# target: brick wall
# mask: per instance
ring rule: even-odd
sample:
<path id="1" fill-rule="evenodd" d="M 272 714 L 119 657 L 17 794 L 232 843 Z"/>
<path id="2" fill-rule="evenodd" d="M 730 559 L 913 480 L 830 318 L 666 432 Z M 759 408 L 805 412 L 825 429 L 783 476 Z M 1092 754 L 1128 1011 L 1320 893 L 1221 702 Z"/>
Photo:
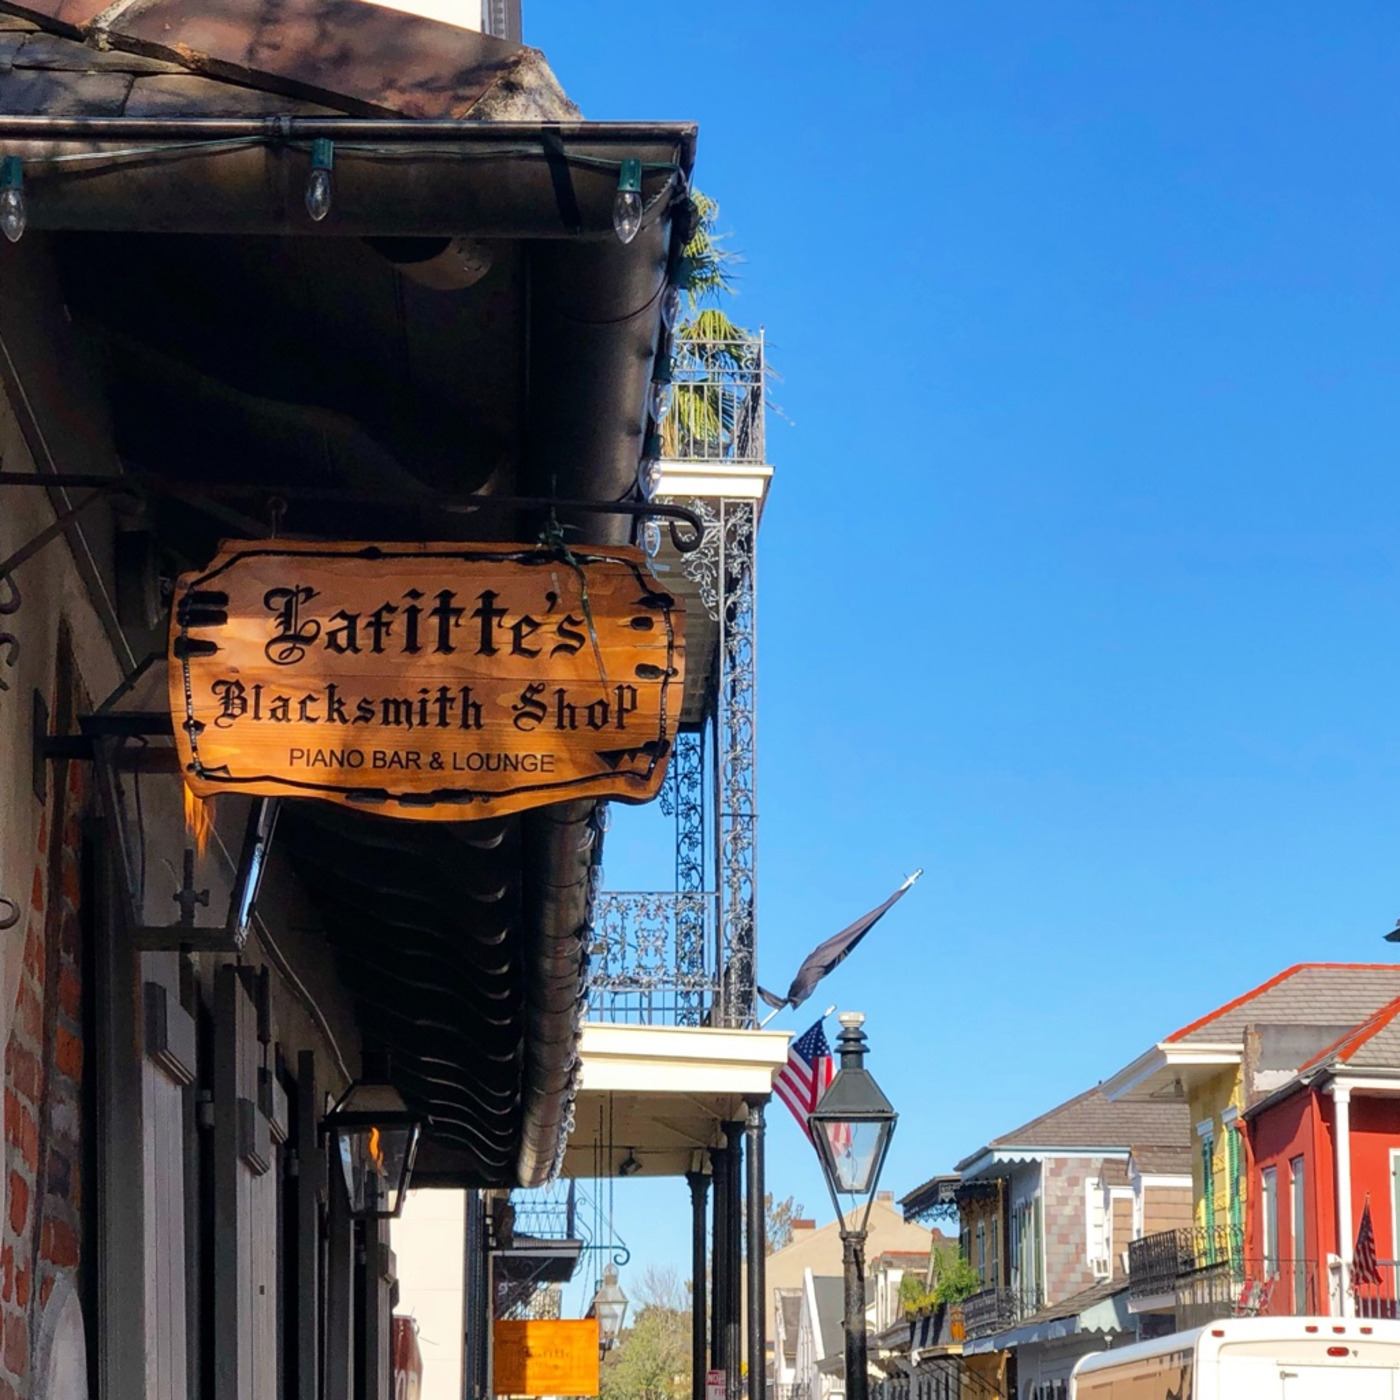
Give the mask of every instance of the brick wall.
<path id="1" fill-rule="evenodd" d="M 24 938 L 23 962 L 11 1031 L 5 1053 L 3 1098 L 5 1209 L 0 1228 L 0 1400 L 41 1400 L 35 1365 L 53 1327 L 48 1312 L 56 1290 L 65 1299 L 78 1290 L 81 1261 L 83 1036 L 80 907 L 82 884 L 82 826 L 87 780 L 85 765 L 71 763 L 52 772 L 49 819 L 42 822 L 26 920 L 8 935 Z"/>

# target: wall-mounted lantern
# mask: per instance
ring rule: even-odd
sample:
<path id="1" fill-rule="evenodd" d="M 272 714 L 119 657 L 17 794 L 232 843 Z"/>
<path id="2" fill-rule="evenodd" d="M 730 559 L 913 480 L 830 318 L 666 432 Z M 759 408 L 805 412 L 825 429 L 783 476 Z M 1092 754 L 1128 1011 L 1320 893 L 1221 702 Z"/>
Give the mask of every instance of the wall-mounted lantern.
<path id="1" fill-rule="evenodd" d="M 422 1121 L 409 1110 L 403 1098 L 388 1080 L 388 1070 L 376 1068 L 363 1079 L 357 1080 L 328 1112 L 322 1128 L 333 1139 L 335 1154 L 344 1175 L 351 1217 L 363 1220 L 394 1218 L 400 1214 L 407 1195 Z"/>
<path id="2" fill-rule="evenodd" d="M 217 805 L 193 797 L 184 782 L 172 734 L 111 730 L 99 720 L 93 724 L 93 752 L 109 830 L 114 838 L 112 857 L 125 918 L 133 942 L 139 948 L 240 951 L 247 939 L 276 821 L 279 799 L 220 797 Z"/>

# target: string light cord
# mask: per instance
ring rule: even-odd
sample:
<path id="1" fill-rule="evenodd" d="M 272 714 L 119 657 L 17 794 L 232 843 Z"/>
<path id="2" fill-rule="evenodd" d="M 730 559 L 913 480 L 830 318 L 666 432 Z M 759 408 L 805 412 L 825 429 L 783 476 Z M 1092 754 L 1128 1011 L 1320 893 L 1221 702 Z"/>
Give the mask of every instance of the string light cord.
<path id="1" fill-rule="evenodd" d="M 336 140 L 336 157 L 355 156 L 386 160 L 434 158 L 454 162 L 526 158 L 542 160 L 562 160 L 568 165 L 616 174 L 621 171 L 623 161 L 573 152 L 549 153 L 537 146 L 515 143 L 496 146 L 462 148 L 449 145 L 392 145 Z M 96 161 L 114 161 L 163 156 L 176 157 L 207 152 L 232 151 L 261 147 L 270 150 L 292 150 L 311 155 L 314 143 L 261 134 L 82 151 L 27 154 L 22 158 L 26 168 Z M 677 176 L 682 189 L 686 188 L 682 168 L 673 162 L 641 162 L 642 171 L 652 174 L 663 173 L 673 177 L 647 203 L 645 213 L 669 193 Z"/>

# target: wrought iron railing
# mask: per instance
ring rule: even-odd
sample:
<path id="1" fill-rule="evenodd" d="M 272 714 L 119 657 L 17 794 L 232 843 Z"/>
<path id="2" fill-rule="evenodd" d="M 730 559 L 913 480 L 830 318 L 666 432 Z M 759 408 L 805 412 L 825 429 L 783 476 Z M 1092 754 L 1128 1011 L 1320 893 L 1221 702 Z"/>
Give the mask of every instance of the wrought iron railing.
<path id="1" fill-rule="evenodd" d="M 1129 1242 L 1129 1294 L 1134 1299 L 1174 1293 L 1183 1285 L 1204 1275 L 1222 1271 L 1227 1281 L 1241 1281 L 1242 1231 L 1227 1225 L 1210 1227 L 1191 1227 L 1155 1233 Z"/>
<path id="2" fill-rule="evenodd" d="M 512 1232 L 514 1236 L 548 1240 L 572 1240 L 580 1237 L 575 1182 L 570 1179 L 536 1190 L 511 1192 L 510 1201 L 512 1212 Z"/>
<path id="3" fill-rule="evenodd" d="M 990 1335 L 1014 1325 L 1041 1309 L 1042 1303 L 1042 1292 L 1037 1288 L 990 1288 L 973 1295 L 962 1304 L 965 1335 L 970 1339 Z"/>
<path id="4" fill-rule="evenodd" d="M 529 1281 L 514 1281 L 498 1280 L 496 1284 L 496 1318 L 503 1320 L 558 1320 L 562 1314 L 562 1288 L 556 1283 L 537 1284 Z"/>
<path id="5" fill-rule="evenodd" d="M 1301 1316 L 1340 1310 L 1325 1271 L 1313 1259 L 1244 1255 L 1241 1229 L 1229 1226 L 1187 1228 L 1161 1232 L 1129 1243 L 1129 1292 L 1132 1299 L 1171 1297 L 1178 1328 L 1197 1326 L 1227 1316 Z M 1366 1303 L 1377 1308 L 1376 1316 L 1395 1315 L 1384 1311 L 1395 1297 L 1393 1272 L 1366 1289 Z M 1362 1291 L 1356 1290 L 1360 1313 Z"/>
<path id="6" fill-rule="evenodd" d="M 698 1026 L 706 1023 L 721 993 L 721 978 L 716 970 L 716 896 L 710 892 L 614 892 L 601 895 L 595 909 L 589 997 L 589 1019 L 618 1023 Z"/>
<path id="7" fill-rule="evenodd" d="M 765 461 L 764 422 L 765 345 L 761 334 L 729 340 L 678 335 L 673 343 L 671 367 L 673 386 L 672 405 L 662 427 L 663 457 L 674 461 L 761 462 Z"/>

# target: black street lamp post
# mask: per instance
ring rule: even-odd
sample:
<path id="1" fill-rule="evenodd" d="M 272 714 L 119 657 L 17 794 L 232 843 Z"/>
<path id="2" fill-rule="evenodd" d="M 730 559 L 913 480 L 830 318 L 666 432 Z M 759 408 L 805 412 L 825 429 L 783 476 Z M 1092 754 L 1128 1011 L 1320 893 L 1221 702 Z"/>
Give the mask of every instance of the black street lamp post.
<path id="1" fill-rule="evenodd" d="M 841 1013 L 841 1031 L 837 1045 L 841 1063 L 837 1074 L 807 1121 L 838 1219 L 843 1247 L 844 1280 L 846 1400 L 868 1400 L 868 1372 L 865 1310 L 864 1249 L 870 1210 L 898 1115 L 864 1065 L 867 1046 L 863 1013 Z M 847 1219 L 863 1196 L 866 1203 L 858 1225 L 851 1229 Z M 849 1197 L 847 1209 L 843 1211 L 840 1197 Z"/>

